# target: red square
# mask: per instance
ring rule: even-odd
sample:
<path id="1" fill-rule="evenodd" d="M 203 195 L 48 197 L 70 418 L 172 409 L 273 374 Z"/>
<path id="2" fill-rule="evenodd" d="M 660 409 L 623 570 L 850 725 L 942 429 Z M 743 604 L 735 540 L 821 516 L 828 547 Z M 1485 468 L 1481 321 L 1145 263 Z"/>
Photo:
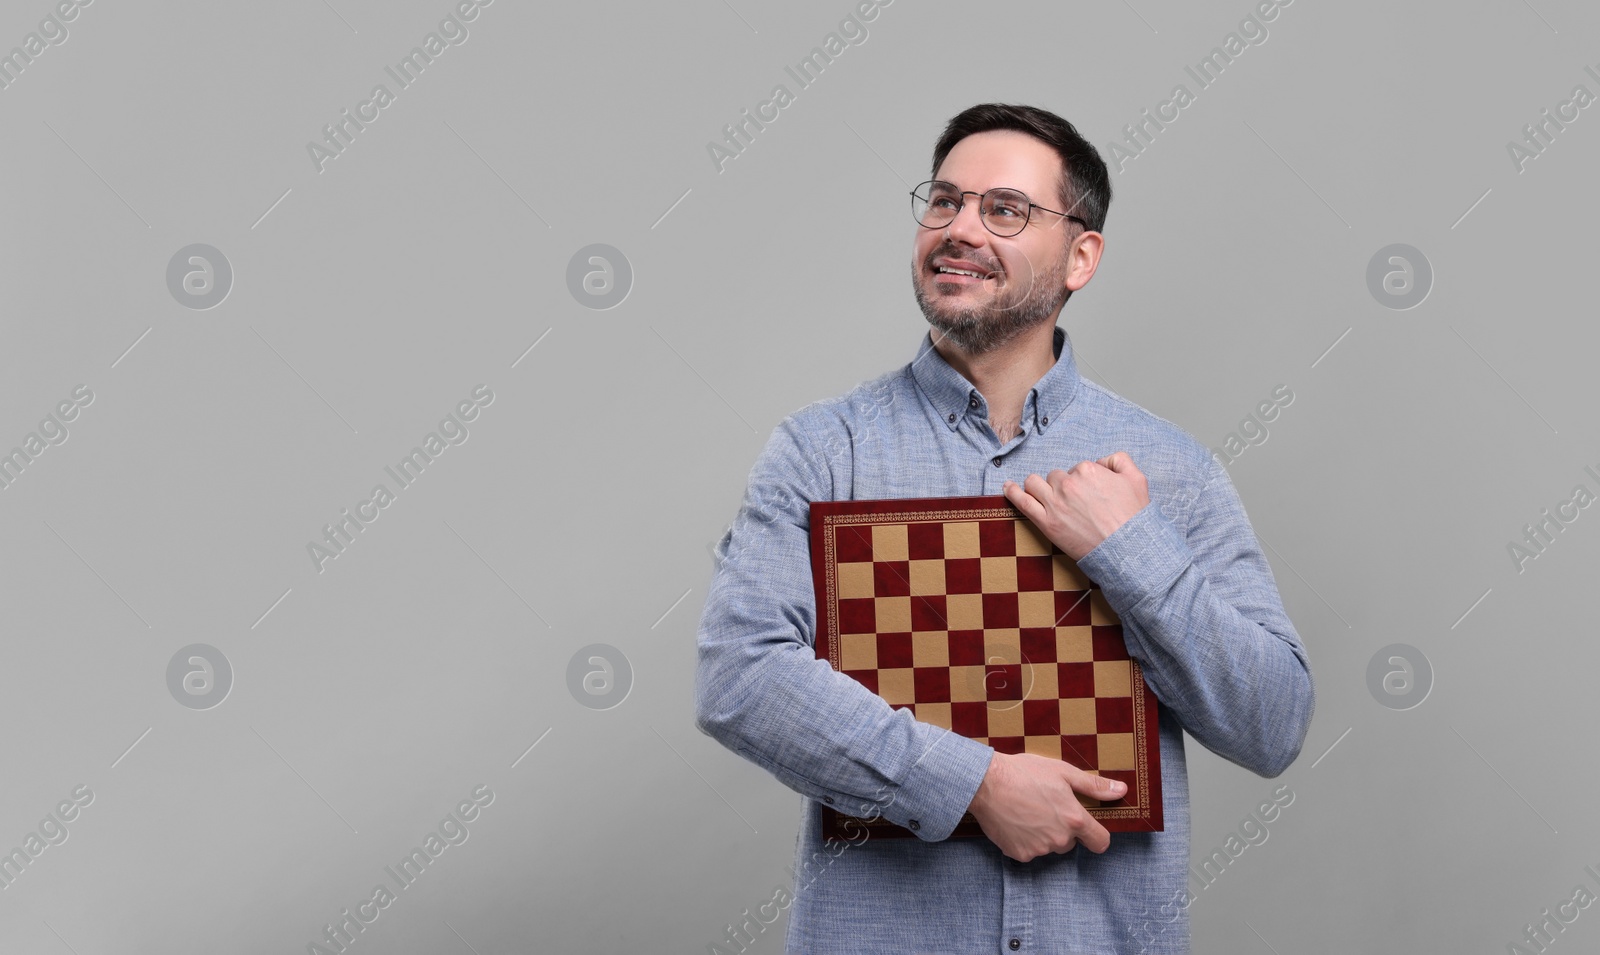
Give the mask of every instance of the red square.
<path id="1" fill-rule="evenodd" d="M 1025 735 L 1036 736 L 1059 736 L 1061 731 L 1060 724 L 1060 712 L 1058 701 L 1046 699 L 1022 700 L 1024 729 Z"/>
<path id="2" fill-rule="evenodd" d="M 1023 698 L 1022 669 L 1021 664 L 987 664 L 985 670 L 985 691 L 987 699 L 991 701 L 1012 700 L 1019 700 Z"/>
<path id="3" fill-rule="evenodd" d="M 1102 733 L 1117 733 L 1132 732 L 1134 727 L 1132 698 L 1128 697 L 1103 697 L 1096 700 L 1096 708 L 1097 730 Z"/>
<path id="4" fill-rule="evenodd" d="M 878 671 L 874 669 L 868 670 L 845 670 L 840 672 L 860 683 L 875 694 L 879 692 Z"/>
<path id="5" fill-rule="evenodd" d="M 1017 558 L 1018 591 L 1048 591 L 1054 589 L 1053 560 L 1049 555 L 1024 555 Z"/>
<path id="6" fill-rule="evenodd" d="M 871 530 L 869 526 L 851 525 L 835 525 L 836 561 L 840 563 L 851 562 L 863 562 L 872 560 L 873 550 Z"/>
<path id="7" fill-rule="evenodd" d="M 910 559 L 940 559 L 944 557 L 944 524 L 940 522 L 925 522 L 908 524 L 908 550 Z"/>
<path id="8" fill-rule="evenodd" d="M 1091 631 L 1093 659 L 1099 661 L 1129 660 L 1121 625 L 1093 626 Z"/>
<path id="9" fill-rule="evenodd" d="M 1054 592 L 1055 604 L 1056 626 L 1083 626 L 1091 624 L 1091 599 L 1088 591 L 1069 591 L 1064 590 Z"/>
<path id="10" fill-rule="evenodd" d="M 987 711 L 987 703 L 981 702 L 952 702 L 952 730 L 958 734 L 970 738 L 980 738 L 988 735 Z"/>
<path id="11" fill-rule="evenodd" d="M 906 596 L 910 595 L 909 566 L 908 561 L 881 561 L 873 564 L 874 584 L 874 594 L 879 597 L 898 596 Z"/>
<path id="12" fill-rule="evenodd" d="M 839 634 L 855 634 L 872 633 L 876 631 L 875 612 L 875 598 L 843 598 L 838 600 L 839 620 Z"/>
<path id="13" fill-rule="evenodd" d="M 882 633 L 877 635 L 877 665 L 879 669 L 909 668 L 913 665 L 912 636 L 908 631 L 901 633 Z"/>
<path id="14" fill-rule="evenodd" d="M 957 630 L 948 632 L 950 666 L 977 666 L 985 664 L 985 647 L 983 630 Z"/>
<path id="15" fill-rule="evenodd" d="M 979 521 L 980 555 L 984 557 L 1013 556 L 1017 553 L 1015 539 L 1016 534 L 1014 520 L 1003 520 Z"/>
<path id="16" fill-rule="evenodd" d="M 1063 761 L 1081 769 L 1094 769 L 1098 764 L 1097 736 L 1092 735 L 1068 735 L 1061 737 Z"/>
<path id="17" fill-rule="evenodd" d="M 919 703 L 947 703 L 951 701 L 950 680 L 950 670 L 945 667 L 918 667 L 913 669 L 915 701 Z"/>
<path id="18" fill-rule="evenodd" d="M 1086 698 L 1095 696 L 1093 663 L 1083 662 L 1057 663 L 1059 695 L 1061 699 Z"/>
<path id="19" fill-rule="evenodd" d="M 986 593 L 982 595 L 984 628 L 991 629 L 1018 628 L 1019 622 L 1018 595 L 1014 592 L 1009 593 Z"/>
<path id="20" fill-rule="evenodd" d="M 1020 736 L 1005 736 L 1003 737 L 991 737 L 989 743 L 997 752 L 1009 754 L 1019 754 L 1025 752 L 1025 738 Z"/>
<path id="21" fill-rule="evenodd" d="M 1023 662 L 1032 663 L 1048 663 L 1057 661 L 1056 630 L 1052 627 L 1030 627 L 1020 629 L 1020 648 Z"/>
<path id="22" fill-rule="evenodd" d="M 917 596 L 911 598 L 911 618 L 913 631 L 947 631 L 947 608 L 945 595 L 941 595 Z"/>
<path id="23" fill-rule="evenodd" d="M 950 594 L 969 593 L 978 593 L 982 592 L 981 567 L 980 558 L 954 558 L 945 560 L 945 592 Z"/>

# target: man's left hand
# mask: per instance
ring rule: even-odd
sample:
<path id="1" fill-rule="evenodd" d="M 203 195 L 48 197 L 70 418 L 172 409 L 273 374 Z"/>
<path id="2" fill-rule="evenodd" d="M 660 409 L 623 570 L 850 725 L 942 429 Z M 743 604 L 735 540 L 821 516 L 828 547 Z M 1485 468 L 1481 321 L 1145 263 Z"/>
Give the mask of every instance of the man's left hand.
<path id="1" fill-rule="evenodd" d="M 1118 451 L 1098 461 L 1084 461 L 1069 470 L 1055 469 L 1044 478 L 1031 473 L 1020 486 L 1009 479 L 1003 486 L 1004 495 L 1057 546 L 1075 561 L 1085 556 L 1149 503 L 1147 480 L 1126 452 Z"/>

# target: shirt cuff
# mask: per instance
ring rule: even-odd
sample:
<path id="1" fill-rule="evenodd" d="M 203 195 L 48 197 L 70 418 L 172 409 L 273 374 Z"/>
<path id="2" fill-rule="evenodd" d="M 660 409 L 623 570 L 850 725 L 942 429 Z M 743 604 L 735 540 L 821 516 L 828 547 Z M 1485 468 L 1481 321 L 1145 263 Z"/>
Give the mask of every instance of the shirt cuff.
<path id="1" fill-rule="evenodd" d="M 923 841 L 935 842 L 947 839 L 968 809 L 987 771 L 995 751 L 992 747 L 950 731 L 939 729 L 931 747 L 913 767 L 895 794 L 894 802 L 880 811 L 883 817 L 911 830 Z"/>
<path id="2" fill-rule="evenodd" d="M 1152 594 L 1164 593 L 1193 560 L 1193 556 L 1182 536 L 1151 501 L 1078 562 L 1078 566 L 1103 592 L 1108 602 L 1120 614 Z"/>

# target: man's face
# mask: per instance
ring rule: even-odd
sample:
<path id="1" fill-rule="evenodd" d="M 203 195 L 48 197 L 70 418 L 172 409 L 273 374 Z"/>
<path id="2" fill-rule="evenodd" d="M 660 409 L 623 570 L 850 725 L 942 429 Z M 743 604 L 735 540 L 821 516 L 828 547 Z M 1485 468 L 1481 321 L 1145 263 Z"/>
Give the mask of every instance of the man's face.
<path id="1" fill-rule="evenodd" d="M 1007 238 L 994 235 L 979 221 L 977 196 L 967 196 L 960 212 L 947 228 L 931 229 L 915 226 L 912 272 L 915 297 L 929 324 L 968 354 L 981 354 L 1008 343 L 1024 331 L 1056 317 L 1068 294 L 1068 236 L 1081 227 L 1071 220 L 1035 209 L 1022 233 Z M 1032 201 L 1048 208 L 1068 212 L 1058 192 L 1062 161 L 1051 147 L 1026 133 L 998 130 L 971 135 L 959 141 L 945 157 L 934 177 L 967 191 L 982 193 L 993 187 L 1009 187 L 1026 193 Z M 976 271 L 985 278 L 940 272 L 942 267 Z"/>

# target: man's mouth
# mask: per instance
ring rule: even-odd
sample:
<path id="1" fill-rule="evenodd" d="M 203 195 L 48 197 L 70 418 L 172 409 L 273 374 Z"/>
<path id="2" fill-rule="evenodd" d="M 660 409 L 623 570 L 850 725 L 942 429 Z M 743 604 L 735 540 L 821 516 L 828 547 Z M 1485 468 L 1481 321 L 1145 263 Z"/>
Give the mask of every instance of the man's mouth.
<path id="1" fill-rule="evenodd" d="M 995 277 L 994 273 L 972 269 L 944 266 L 935 266 L 933 270 L 935 277 L 935 282 L 942 284 L 978 284 Z"/>

